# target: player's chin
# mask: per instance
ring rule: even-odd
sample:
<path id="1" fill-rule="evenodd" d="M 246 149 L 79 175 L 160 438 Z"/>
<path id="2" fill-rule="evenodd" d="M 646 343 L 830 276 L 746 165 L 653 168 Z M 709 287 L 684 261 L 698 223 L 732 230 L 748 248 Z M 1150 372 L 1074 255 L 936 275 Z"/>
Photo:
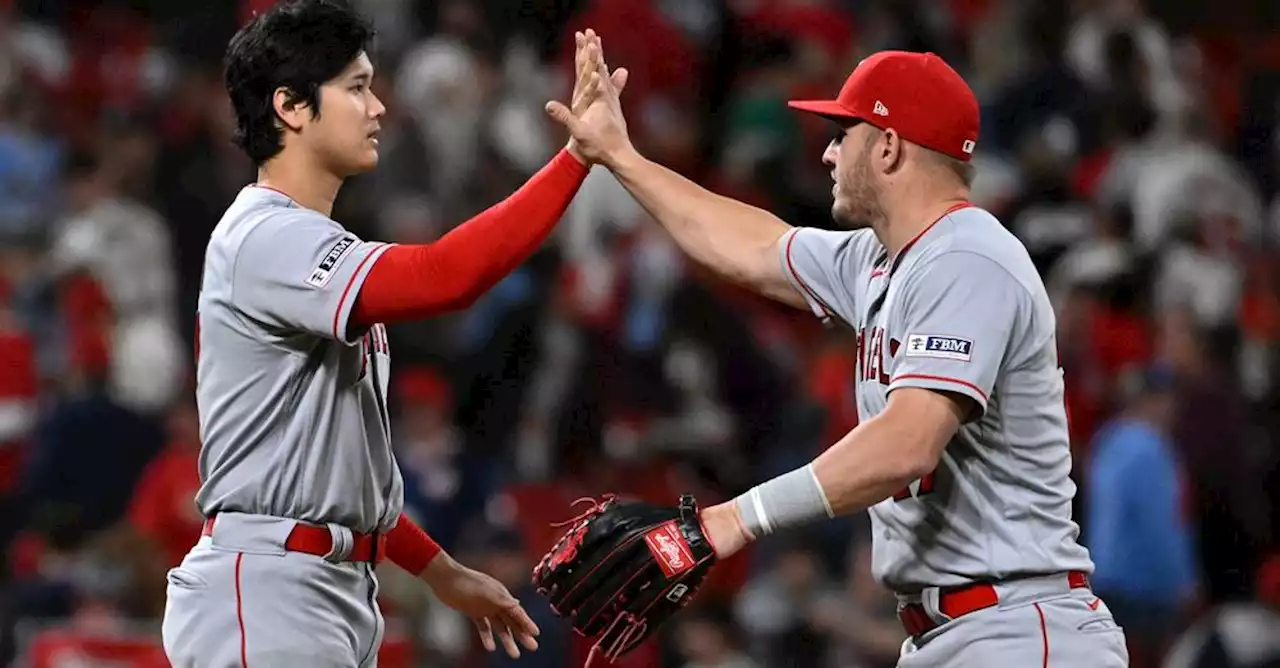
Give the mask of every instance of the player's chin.
<path id="1" fill-rule="evenodd" d="M 869 222 L 854 214 L 848 206 L 842 206 L 838 200 L 833 206 L 831 212 L 833 220 L 840 229 L 851 230 L 855 230 L 864 228 L 869 226 Z"/>
<path id="2" fill-rule="evenodd" d="M 374 147 L 363 152 L 352 161 L 350 171 L 353 175 L 370 171 L 377 167 L 379 160 L 378 148 Z"/>

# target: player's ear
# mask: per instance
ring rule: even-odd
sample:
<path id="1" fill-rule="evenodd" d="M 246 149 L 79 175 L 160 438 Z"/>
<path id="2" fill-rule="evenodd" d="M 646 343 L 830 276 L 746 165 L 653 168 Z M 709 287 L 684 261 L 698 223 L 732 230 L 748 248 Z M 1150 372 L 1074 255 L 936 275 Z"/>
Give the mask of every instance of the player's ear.
<path id="1" fill-rule="evenodd" d="M 905 147 L 903 139 L 894 129 L 890 128 L 881 133 L 875 152 L 876 157 L 882 172 L 886 174 L 893 173 L 900 168 L 905 157 Z"/>
<path id="2" fill-rule="evenodd" d="M 313 115 L 306 101 L 299 95 L 287 87 L 280 87 L 275 90 L 272 98 L 272 102 L 275 113 L 285 127 L 294 131 L 300 131 L 307 119 Z"/>

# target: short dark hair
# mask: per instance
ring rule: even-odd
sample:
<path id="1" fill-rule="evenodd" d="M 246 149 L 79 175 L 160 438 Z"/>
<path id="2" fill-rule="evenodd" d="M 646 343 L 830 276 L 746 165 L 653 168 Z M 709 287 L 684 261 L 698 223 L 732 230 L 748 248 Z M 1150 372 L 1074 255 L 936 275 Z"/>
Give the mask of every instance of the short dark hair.
<path id="1" fill-rule="evenodd" d="M 314 118 L 320 114 L 319 87 L 338 75 L 363 52 L 367 52 L 374 36 L 373 27 L 342 0 L 286 0 L 254 18 L 236 33 L 229 43 L 224 59 L 224 82 L 234 110 L 236 125 L 233 141 L 259 166 L 283 149 L 283 131 L 273 105 L 274 91 L 282 87 L 288 90 L 290 104 L 308 104 Z"/>

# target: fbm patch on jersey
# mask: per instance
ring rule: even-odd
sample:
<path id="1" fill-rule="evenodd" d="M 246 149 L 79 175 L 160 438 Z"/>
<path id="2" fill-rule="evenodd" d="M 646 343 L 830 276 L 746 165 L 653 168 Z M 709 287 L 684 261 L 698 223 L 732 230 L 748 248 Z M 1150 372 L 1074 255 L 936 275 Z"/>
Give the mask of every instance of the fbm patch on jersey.
<path id="1" fill-rule="evenodd" d="M 343 236 L 329 251 L 322 259 L 318 266 L 314 268 L 306 281 L 307 284 L 317 287 L 324 287 L 331 278 L 333 270 L 339 262 L 355 245 L 356 239 L 350 236 Z"/>
<path id="2" fill-rule="evenodd" d="M 967 362 L 971 360 L 972 342 L 966 339 L 948 336 L 913 334 L 908 336 L 905 351 L 905 356 L 918 357 L 930 357 Z"/>

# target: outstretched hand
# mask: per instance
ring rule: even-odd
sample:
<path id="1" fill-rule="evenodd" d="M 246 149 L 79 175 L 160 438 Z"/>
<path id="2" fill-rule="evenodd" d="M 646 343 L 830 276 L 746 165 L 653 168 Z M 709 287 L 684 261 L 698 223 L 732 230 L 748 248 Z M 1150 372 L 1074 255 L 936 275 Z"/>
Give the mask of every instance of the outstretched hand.
<path id="1" fill-rule="evenodd" d="M 434 559 L 420 576 L 432 589 L 441 602 L 472 619 L 485 649 L 493 653 L 497 648 L 497 641 L 501 642 L 507 654 L 513 658 L 521 656 L 518 642 L 531 652 L 539 647 L 535 638 L 540 632 L 516 598 L 495 578 L 459 564 L 446 554 L 441 554 Z"/>
<path id="2" fill-rule="evenodd" d="M 575 53 L 576 79 L 570 105 L 555 101 L 547 103 L 546 110 L 553 119 L 565 126 L 571 135 L 569 150 L 585 162 L 610 164 L 611 159 L 630 147 L 625 118 L 622 112 L 619 97 L 627 82 L 628 72 L 624 67 L 610 72 L 604 61 L 601 39 L 592 29 L 575 34 L 576 49 Z"/>

